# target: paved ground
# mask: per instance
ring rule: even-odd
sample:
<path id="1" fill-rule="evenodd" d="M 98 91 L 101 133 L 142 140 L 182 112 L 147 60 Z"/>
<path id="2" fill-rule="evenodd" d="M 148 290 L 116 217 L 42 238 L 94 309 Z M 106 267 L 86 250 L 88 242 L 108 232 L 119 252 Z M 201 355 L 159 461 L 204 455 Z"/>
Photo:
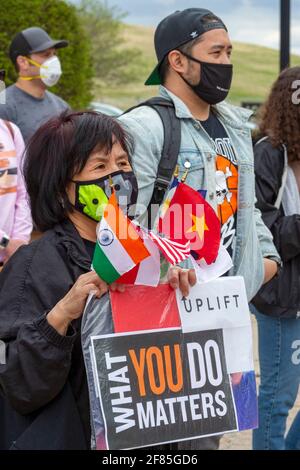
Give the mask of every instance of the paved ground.
<path id="1" fill-rule="evenodd" d="M 248 450 L 252 448 L 251 445 L 252 434 L 250 430 L 238 433 L 231 433 L 227 434 L 222 438 L 221 442 L 220 449 L 225 450 Z M 259 384 L 259 371 L 258 358 L 257 337 L 257 333 L 256 322 L 253 316 L 253 336 L 254 352 L 255 368 L 257 375 L 257 381 Z M 292 422 L 293 418 L 300 409 L 300 389 L 299 391 L 298 399 L 294 408 L 291 412 L 288 421 L 288 426 Z"/>

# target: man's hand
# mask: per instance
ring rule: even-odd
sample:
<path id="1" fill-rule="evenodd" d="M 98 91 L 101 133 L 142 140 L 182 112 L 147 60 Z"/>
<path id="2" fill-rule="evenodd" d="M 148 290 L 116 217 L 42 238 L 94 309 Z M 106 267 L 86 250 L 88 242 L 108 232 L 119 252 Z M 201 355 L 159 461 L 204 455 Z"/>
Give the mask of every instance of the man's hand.
<path id="1" fill-rule="evenodd" d="M 194 286 L 197 281 L 196 274 L 194 269 L 183 269 L 179 267 L 175 266 L 170 266 L 168 273 L 168 281 L 171 287 L 175 289 L 179 288 L 183 296 L 186 297 L 189 295 L 190 286 Z"/>
<path id="2" fill-rule="evenodd" d="M 277 274 L 279 267 L 276 261 L 266 258 L 264 258 L 264 266 L 265 272 L 263 285 L 264 284 L 268 282 Z"/>

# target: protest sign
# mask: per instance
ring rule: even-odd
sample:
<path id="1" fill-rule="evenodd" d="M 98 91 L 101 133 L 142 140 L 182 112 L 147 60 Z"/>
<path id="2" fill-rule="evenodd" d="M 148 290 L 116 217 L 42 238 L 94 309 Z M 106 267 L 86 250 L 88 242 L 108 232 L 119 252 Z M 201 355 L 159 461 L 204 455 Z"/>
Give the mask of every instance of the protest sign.
<path id="1" fill-rule="evenodd" d="M 186 299 L 166 285 L 161 285 L 156 288 L 137 286 L 129 287 L 125 293 L 111 292 L 112 315 L 115 333 L 95 336 L 91 340 L 92 361 L 97 398 L 101 406 L 100 421 L 104 424 L 97 436 L 98 448 L 126 449 L 156 445 L 171 442 L 188 440 L 211 435 L 257 427 L 257 406 L 255 376 L 253 368 L 251 326 L 243 279 L 226 277 L 218 280 L 195 285 Z"/>
<path id="2" fill-rule="evenodd" d="M 127 449 L 190 439 L 201 436 L 237 430 L 237 424 L 230 381 L 227 373 L 223 343 L 222 330 L 213 330 L 183 334 L 181 329 L 158 330 L 129 334 L 121 334 L 93 337 L 93 346 L 96 376 L 103 414 L 105 418 L 107 447 L 113 449 Z"/>

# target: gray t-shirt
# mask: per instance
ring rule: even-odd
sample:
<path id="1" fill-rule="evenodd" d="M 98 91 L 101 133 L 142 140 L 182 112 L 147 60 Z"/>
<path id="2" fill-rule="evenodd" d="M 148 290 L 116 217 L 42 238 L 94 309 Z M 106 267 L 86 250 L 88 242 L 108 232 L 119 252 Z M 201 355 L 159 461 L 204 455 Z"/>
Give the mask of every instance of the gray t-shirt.
<path id="1" fill-rule="evenodd" d="M 0 104 L 0 118 L 11 121 L 17 125 L 20 129 L 25 142 L 26 142 L 41 125 L 51 118 L 58 115 L 63 111 L 70 108 L 68 104 L 63 99 L 48 91 L 46 91 L 43 98 L 37 98 L 21 90 L 15 85 L 11 85 L 6 90 L 6 104 Z"/>

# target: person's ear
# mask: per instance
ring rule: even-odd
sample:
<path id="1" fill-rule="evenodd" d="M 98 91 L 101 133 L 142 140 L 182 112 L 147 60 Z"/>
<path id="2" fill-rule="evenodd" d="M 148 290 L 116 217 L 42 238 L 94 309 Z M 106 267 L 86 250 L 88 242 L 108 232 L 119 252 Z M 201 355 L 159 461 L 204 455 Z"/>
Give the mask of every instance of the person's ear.
<path id="1" fill-rule="evenodd" d="M 188 65 L 188 61 L 186 57 L 181 53 L 177 50 L 174 50 L 169 53 L 168 58 L 170 67 L 178 73 L 186 73 Z"/>
<path id="2" fill-rule="evenodd" d="M 30 65 L 26 57 L 24 56 L 19 55 L 16 59 L 16 63 L 18 67 L 19 72 L 27 72 L 30 66 Z"/>

